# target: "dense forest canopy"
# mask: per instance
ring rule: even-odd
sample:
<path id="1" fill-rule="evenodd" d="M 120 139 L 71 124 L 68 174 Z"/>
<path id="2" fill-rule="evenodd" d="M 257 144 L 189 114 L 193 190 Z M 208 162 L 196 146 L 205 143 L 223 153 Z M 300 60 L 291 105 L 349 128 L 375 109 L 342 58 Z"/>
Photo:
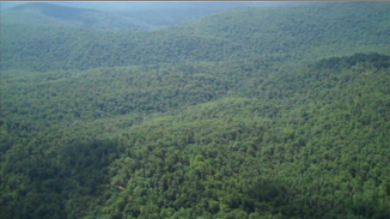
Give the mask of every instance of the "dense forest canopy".
<path id="1" fill-rule="evenodd" d="M 1 50 L 2 69 L 22 68 L 38 71 L 43 71 L 57 69 L 87 69 L 97 67 L 105 67 L 201 61 L 223 61 L 273 58 L 279 61 L 288 61 L 316 60 L 324 57 L 344 55 L 351 55 L 357 52 L 379 52 L 388 54 L 388 43 L 390 14 L 386 12 L 390 10 L 389 3 L 341 3 L 313 5 L 288 8 L 251 8 L 220 12 L 171 28 L 147 32 L 142 32 L 134 30 L 120 31 L 94 29 L 88 29 L 66 23 L 63 19 L 48 18 L 49 24 L 39 22 L 47 17 L 35 17 L 27 20 L 40 19 L 36 22 L 15 24 L 15 18 L 4 15 L 2 19 Z M 132 25 L 130 21 L 113 19 L 117 25 L 124 21 L 125 25 Z M 10 13 L 20 19 L 18 12 Z M 104 22 L 93 21 L 103 26 Z M 108 21 L 107 26 L 112 26 Z M 31 15 L 27 13 L 22 16 Z"/>
<path id="2" fill-rule="evenodd" d="M 290 7 L 255 7 L 241 8 L 216 5 L 208 9 L 200 8 L 186 15 L 186 8 L 144 12 L 111 12 L 40 3 L 31 3 L 0 12 L 0 78 L 0 216 L 7 219 L 65 219 L 84 218 L 130 219 L 187 218 L 202 219 L 312 218 L 385 219 L 390 215 L 390 138 L 390 47 L 388 39 L 390 34 L 390 4 L 386 2 L 331 2 Z"/>

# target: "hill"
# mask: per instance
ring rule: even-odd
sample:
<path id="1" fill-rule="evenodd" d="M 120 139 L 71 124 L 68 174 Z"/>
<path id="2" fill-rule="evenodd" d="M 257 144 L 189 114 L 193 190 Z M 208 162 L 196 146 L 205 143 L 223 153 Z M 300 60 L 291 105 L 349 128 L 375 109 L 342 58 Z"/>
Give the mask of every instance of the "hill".
<path id="1" fill-rule="evenodd" d="M 59 5 L 79 8 L 92 9 L 104 11 L 141 11 L 148 12 L 146 11 L 165 10 L 170 10 L 174 9 L 179 10 L 195 9 L 200 8 L 206 9 L 220 10 L 236 8 L 241 7 L 262 7 L 266 6 L 275 7 L 297 5 L 303 4 L 307 4 L 309 2 L 291 2 L 287 1 L 281 2 L 251 2 L 239 1 L 237 2 L 229 1 L 209 2 L 201 1 L 165 2 L 160 2 L 156 1 L 152 2 L 144 2 L 140 1 L 126 2 L 121 1 L 109 2 L 95 2 L 73 1 L 45 1 L 48 3 Z M 30 3 L 27 1 L 19 1 L 17 2 L 0 2 L 0 10 L 6 10 L 23 4 Z M 313 3 L 318 3 L 316 2 L 310 2 Z"/>
<path id="2" fill-rule="evenodd" d="M 28 3 L 22 2 L 2 12 L 2 18 L 7 23 L 18 24 L 22 23 L 27 24 L 45 23 L 55 25 L 68 25 L 86 28 L 101 29 L 131 29 L 146 30 L 162 28 L 163 27 L 176 25 L 201 16 L 219 11 L 223 11 L 235 8 L 248 7 L 252 7 L 294 5 L 286 3 L 281 4 L 277 3 L 269 3 L 229 2 L 166 2 L 162 3 L 158 2 L 100 2 L 92 4 L 89 2 L 50 2 L 32 2 Z"/>
<path id="3" fill-rule="evenodd" d="M 68 8 L 72 12 L 61 18 L 42 13 L 42 6 L 14 9 L 39 20 L 33 22 L 1 20 L 0 49 L 0 216 L 6 219 L 72 219 L 76 218 L 139 219 L 179 218 L 228 219 L 257 219 L 340 218 L 344 219 L 387 218 L 390 201 L 389 131 L 390 127 L 390 59 L 388 2 L 336 3 L 282 8 L 242 8 L 215 13 L 172 27 L 149 31 L 86 28 L 76 23 L 87 13 L 103 13 L 98 11 Z M 169 17 L 157 24 L 164 25 L 174 21 Z M 144 14 L 148 24 L 160 16 L 149 17 Z"/>
<path id="4" fill-rule="evenodd" d="M 96 10 L 66 6 L 49 3 L 39 2 L 33 2 L 16 6 L 8 10 L 1 12 L 1 25 L 30 25 L 34 26 L 39 25 L 52 26 L 66 26 L 83 28 L 94 29 L 128 29 L 141 30 L 151 28 L 148 24 L 139 20 L 113 12 L 107 12 Z"/>
<path id="5" fill-rule="evenodd" d="M 224 63 L 144 67 L 95 69 L 77 73 L 57 72 L 34 74 L 7 72 L 2 83 L 3 104 L 1 152 L 2 184 L 1 212 L 7 218 L 21 218 L 27 215 L 34 218 L 94 218 L 98 217 L 117 218 L 141 218 L 147 216 L 153 218 L 258 218 L 265 217 L 284 218 L 313 217 L 385 218 L 389 202 L 388 163 L 387 131 L 390 127 L 388 109 L 390 102 L 388 90 L 390 57 L 377 54 L 357 54 L 350 57 L 325 59 L 307 66 L 303 65 L 274 71 L 267 69 L 256 69 L 256 65 Z"/>
<path id="6" fill-rule="evenodd" d="M 356 47 L 361 49 L 365 46 L 387 45 L 387 40 L 384 38 L 389 34 L 390 29 L 387 23 L 390 19 L 390 15 L 386 12 L 390 7 L 390 3 L 378 4 L 370 2 L 362 2 L 358 4 L 343 2 L 310 5 L 299 7 L 277 8 L 254 8 L 239 9 L 226 13 L 222 12 L 206 16 L 175 28 L 179 32 L 185 33 L 196 36 L 199 35 L 208 35 L 230 40 L 240 45 L 244 48 L 241 54 L 237 55 L 247 57 L 249 52 L 255 53 L 256 57 L 262 54 L 286 54 L 310 57 L 320 54 L 323 56 L 330 55 L 338 55 L 331 51 L 341 47 L 348 50 Z M 321 53 L 317 52 L 321 49 Z"/>
<path id="7" fill-rule="evenodd" d="M 0 48 L 2 52 L 1 57 L 3 69 L 24 68 L 42 71 L 52 69 L 85 69 L 99 67 L 126 66 L 130 65 L 206 61 L 219 61 L 237 59 L 272 59 L 283 61 L 315 60 L 325 57 L 345 55 L 350 55 L 356 52 L 373 52 L 378 51 L 385 54 L 389 54 L 387 37 L 389 32 L 388 21 L 390 16 L 387 12 L 390 8 L 390 4 L 383 2 L 376 3 L 333 3 L 287 8 L 259 8 L 237 9 L 232 11 L 222 12 L 179 26 L 151 32 L 117 31 L 106 31 L 90 30 L 68 27 L 49 27 L 42 24 L 30 25 L 2 25 L 1 43 Z"/>

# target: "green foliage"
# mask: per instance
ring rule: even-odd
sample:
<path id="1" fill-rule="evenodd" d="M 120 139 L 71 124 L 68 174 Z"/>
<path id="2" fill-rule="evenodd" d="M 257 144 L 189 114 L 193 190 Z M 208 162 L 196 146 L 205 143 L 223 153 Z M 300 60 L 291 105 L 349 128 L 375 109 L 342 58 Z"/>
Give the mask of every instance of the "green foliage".
<path id="1" fill-rule="evenodd" d="M 124 66 L 146 64 L 210 61 L 222 61 L 241 60 L 262 61 L 271 57 L 277 61 L 296 61 L 320 59 L 324 57 L 344 55 L 351 55 L 357 52 L 380 52 L 389 55 L 388 44 L 389 29 L 388 25 L 390 4 L 383 2 L 376 3 L 353 3 L 319 4 L 308 6 L 285 8 L 256 8 L 240 9 L 213 14 L 178 26 L 149 32 L 122 30 L 115 31 L 109 30 L 84 29 L 70 25 L 57 25 L 63 22 L 56 20 L 55 25 L 45 25 L 42 21 L 31 24 L 16 23 L 2 21 L 1 48 L 2 69 L 24 69 L 40 71 L 63 69 L 86 69 L 100 67 Z"/>
<path id="2" fill-rule="evenodd" d="M 390 105 L 390 57 L 376 46 L 389 44 L 381 39 L 379 32 L 387 30 L 380 19 L 388 3 L 336 3 L 335 7 L 331 3 L 314 6 L 279 9 L 242 9 L 210 16 L 209 21 L 201 20 L 175 28 L 151 33 L 97 32 L 82 29 L 39 27 L 41 34 L 23 26 L 5 27 L 11 31 L 0 35 L 7 43 L 1 43 L 2 69 L 0 88 L 1 97 L 0 140 L 0 215 L 4 218 L 67 218 L 105 218 L 109 219 L 130 218 L 241 218 L 387 218 L 390 201 L 389 155 Z M 336 32 L 342 27 L 327 30 L 336 35 L 320 42 L 308 36 L 309 45 L 303 45 L 301 36 L 290 29 L 286 30 L 296 43 L 286 48 L 273 45 L 257 55 L 244 46 L 245 37 L 258 32 L 260 28 L 270 28 L 261 37 L 277 38 L 279 32 L 271 32 L 282 28 L 284 19 L 300 19 L 310 13 L 316 25 L 326 8 L 333 17 L 342 10 L 352 10 L 334 20 L 358 18 L 357 14 L 366 11 L 359 20 L 373 15 L 373 20 L 361 24 L 361 28 L 368 33 L 360 38 L 351 38 L 359 28 L 354 25 L 343 33 Z M 249 26 L 238 27 L 239 33 L 229 26 L 215 27 L 225 19 L 233 19 L 225 23 L 242 24 L 246 16 L 256 16 L 268 22 L 280 13 L 287 16 L 274 21 L 280 26 L 270 27 L 261 22 L 258 26 L 248 20 Z M 335 51 L 317 52 L 326 45 L 340 45 L 349 42 Z M 135 51 L 118 52 L 126 39 Z M 303 47 L 313 50 L 304 56 L 293 53 Z M 204 23 L 192 33 L 189 25 Z M 57 58 L 52 59 L 51 46 L 55 46 Z M 18 38 L 13 35 L 23 30 L 27 32 Z M 219 47 L 234 39 L 230 47 Z M 368 45 L 353 44 L 364 40 Z M 327 20 L 324 25 L 338 25 Z M 72 47 L 69 43 L 79 44 L 80 48 Z M 313 34 L 320 34 L 317 29 L 313 27 Z M 376 24 L 383 29 L 374 31 Z M 238 54 L 246 54 L 239 58 L 233 58 Z M 365 53 L 372 48 L 376 53 Z M 243 14 L 243 20 L 234 19 Z M 212 55 L 219 55 L 204 62 Z M 191 58 L 182 54 L 193 54 Z M 66 69 L 64 64 L 74 67 Z M 76 41 L 79 36 L 85 40 Z M 68 35 L 60 34 L 69 30 Z"/>
<path id="3" fill-rule="evenodd" d="M 90 87 L 84 95 L 61 101 L 72 103 L 71 99 L 86 98 L 73 108 L 80 110 L 94 102 L 87 92 L 98 86 L 101 90 L 121 90 L 123 77 L 130 77 L 141 95 L 134 98 L 158 106 L 164 101 L 175 99 L 163 93 L 181 87 L 177 95 L 184 97 L 175 105 L 171 105 L 162 111 L 144 108 L 139 104 L 133 106 L 135 112 L 121 116 L 114 110 L 127 101 L 114 101 L 103 118 L 72 118 L 61 112 L 48 123 L 42 123 L 33 108 L 24 111 L 22 103 L 15 102 L 6 110 L 2 128 L 7 137 L 2 139 L 2 203 L 7 206 L 2 213 L 14 218 L 29 216 L 42 218 L 55 216 L 59 218 L 85 217 L 130 218 L 254 218 L 321 217 L 383 217 L 389 204 L 388 165 L 384 155 L 389 153 L 386 146 L 389 115 L 386 110 L 390 103 L 388 85 L 388 56 L 358 54 L 352 57 L 332 58 L 331 62 L 324 60 L 310 66 L 293 69 L 285 67 L 278 74 L 252 73 L 250 69 L 229 75 L 232 65 L 223 70 L 220 65 L 204 63 L 192 66 L 157 66 L 148 68 L 149 74 L 136 73 L 143 67 L 98 69 L 72 74 L 54 74 L 58 79 L 50 80 L 52 73 L 38 74 L 22 78 L 10 72 L 4 76 L 10 83 L 1 87 L 7 91 L 5 102 L 10 104 L 14 96 L 35 98 L 38 102 L 46 97 L 27 90 L 33 84 L 40 85 L 40 93 L 56 92 L 66 97 L 72 97 L 71 91 L 78 95 L 77 87 Z M 220 94 L 212 99 L 196 99 L 206 88 Z M 69 119 L 68 128 L 58 126 L 59 118 Z M 233 77 L 245 84 L 239 86 L 229 83 L 229 77 Z M 46 102 L 42 109 L 52 109 L 57 102 Z M 97 111 L 102 107 L 96 104 L 86 111 Z M 51 198 L 42 203 L 37 201 L 49 194 Z M 153 99 L 155 92 L 152 88 L 157 89 L 161 98 Z M 61 89 L 65 85 L 76 86 L 71 90 Z M 127 121 L 127 125 L 109 127 Z M 111 93 L 114 98 L 121 94 Z M 336 66 L 330 63 L 344 63 Z M 187 85 L 179 85 L 186 80 Z M 81 86 L 85 82 L 92 83 Z"/>

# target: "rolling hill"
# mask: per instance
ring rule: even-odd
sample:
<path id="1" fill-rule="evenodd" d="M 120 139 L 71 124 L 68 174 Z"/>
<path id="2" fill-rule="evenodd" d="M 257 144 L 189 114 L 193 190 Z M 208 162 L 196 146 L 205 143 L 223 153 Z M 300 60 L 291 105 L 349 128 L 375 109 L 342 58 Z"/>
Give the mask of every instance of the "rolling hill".
<path id="1" fill-rule="evenodd" d="M 46 26 L 65 26 L 96 29 L 124 29 L 145 30 L 151 27 L 146 23 L 128 16 L 124 16 L 118 13 L 101 11 L 97 10 L 73 7 L 41 2 L 33 2 L 16 6 L 0 13 L 2 25 L 33 25 L 33 26 L 42 24 Z"/>
<path id="2" fill-rule="evenodd" d="M 3 109 L 1 151 L 3 195 L 0 201 L 5 218 L 22 218 L 26 216 L 44 218 L 97 218 L 144 218 L 193 218 L 201 216 L 208 218 L 259 218 L 263 217 L 286 218 L 303 216 L 313 218 L 326 216 L 357 218 L 385 218 L 389 205 L 388 146 L 387 131 L 390 127 L 388 109 L 390 105 L 389 75 L 390 57 L 377 54 L 357 54 L 350 57 L 325 59 L 307 66 L 303 65 L 274 72 L 267 69 L 256 69 L 256 65 L 228 63 L 146 67 L 92 69 L 77 73 L 66 72 L 26 73 L 8 72 L 3 77 L 4 83 L 1 87 Z"/>
<path id="3" fill-rule="evenodd" d="M 21 2 L 18 4 L 7 2 L 7 4 L 15 4 L 11 7 L 4 7 L 8 10 L 1 12 L 3 22 L 15 24 L 26 23 L 30 24 L 43 23 L 55 25 L 61 24 L 86 28 L 103 29 L 124 29 L 145 30 L 158 29 L 164 27 L 176 25 L 199 17 L 204 15 L 236 8 L 249 7 L 264 7 L 271 6 L 278 7 L 288 5 L 295 5 L 300 3 L 278 2 L 271 3 L 263 2 L 254 3 L 252 2 L 162 2 L 100 2 L 93 4 L 86 2 L 55 2 L 50 1 L 46 2 Z"/>
<path id="4" fill-rule="evenodd" d="M 2 13 L 0 41 L 0 216 L 6 219 L 71 219 L 78 218 L 135 219 L 186 218 L 221 219 L 376 218 L 388 218 L 390 202 L 390 153 L 388 133 L 390 129 L 390 87 L 389 2 L 336 2 L 329 3 L 277 8 L 239 8 L 206 15 L 201 9 L 189 16 L 202 17 L 176 25 L 174 17 L 184 16 L 184 8 L 171 17 L 151 11 L 132 15 L 44 4 L 27 4 Z M 175 26 L 156 30 L 127 29 L 115 20 L 123 16 L 136 17 L 133 24 L 151 24 L 148 28 L 167 25 Z M 108 24 L 101 16 L 103 12 L 116 17 L 111 20 L 119 26 L 116 30 L 100 27 Z M 86 29 L 88 13 L 96 23 Z M 60 13 L 45 12 L 45 7 L 56 8 Z"/>
<path id="5" fill-rule="evenodd" d="M 160 10 L 170 10 L 174 9 L 177 10 L 200 9 L 198 8 L 207 9 L 212 9 L 215 11 L 235 8 L 244 7 L 276 7 L 289 6 L 300 5 L 310 3 L 305 1 L 297 2 L 286 1 L 272 2 L 261 2 L 233 1 L 220 1 L 216 2 L 198 1 L 184 1 L 180 2 L 168 1 L 163 2 L 155 1 L 148 2 L 148 1 L 132 1 L 127 2 L 121 1 L 99 2 L 71 1 L 46 1 L 44 2 L 58 5 L 79 8 L 88 9 L 92 9 L 104 11 L 116 11 L 114 12 L 123 11 L 142 11 L 144 12 Z M 27 1 L 9 2 L 0 2 L 0 11 L 5 10 L 21 5 L 32 2 Z M 319 3 L 317 2 L 310 2 L 311 3 Z"/>
<path id="6" fill-rule="evenodd" d="M 312 60 L 339 55 L 351 55 L 357 52 L 373 52 L 378 51 L 389 55 L 388 40 L 390 14 L 388 14 L 389 4 L 385 3 L 344 3 L 324 4 L 287 8 L 259 8 L 237 9 L 212 15 L 174 27 L 150 32 L 88 30 L 74 27 L 50 27 L 41 23 L 34 25 L 19 25 L 3 24 L 1 37 L 2 69 L 25 68 L 36 70 L 63 69 L 85 69 L 97 67 L 126 66 L 130 65 L 203 61 L 219 61 L 235 59 L 274 59 L 286 61 Z"/>

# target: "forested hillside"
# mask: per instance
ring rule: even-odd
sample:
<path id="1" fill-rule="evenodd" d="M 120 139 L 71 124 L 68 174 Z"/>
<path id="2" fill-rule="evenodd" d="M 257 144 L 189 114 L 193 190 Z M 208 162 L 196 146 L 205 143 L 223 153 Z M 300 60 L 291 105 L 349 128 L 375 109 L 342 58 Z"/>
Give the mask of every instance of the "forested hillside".
<path id="1" fill-rule="evenodd" d="M 1 17 L 1 23 L 11 25 L 32 25 L 43 24 L 46 26 L 68 26 L 77 28 L 98 29 L 120 29 L 143 30 L 149 29 L 152 25 L 142 21 L 141 19 L 134 18 L 120 13 L 108 12 L 96 10 L 64 6 L 41 2 L 34 2 L 20 5 L 0 13 Z"/>
<path id="2" fill-rule="evenodd" d="M 7 10 L 1 12 L 1 21 L 10 24 L 30 24 L 45 23 L 45 25 L 61 25 L 97 29 L 120 29 L 143 30 L 149 30 L 176 25 L 212 13 L 236 8 L 255 7 L 265 7 L 269 6 L 278 7 L 292 5 L 298 5 L 301 3 L 295 2 L 286 2 L 282 3 L 276 2 L 182 2 L 117 2 L 113 3 L 107 2 L 98 2 L 98 4 L 91 4 L 84 2 L 55 2 L 50 1 L 46 2 L 32 2 L 14 6 L 10 8 L 6 6 L 12 3 L 9 2 L 1 3 L 0 8 L 0 12 L 4 6 Z M 117 10 L 112 9 L 117 8 Z"/>
<path id="3" fill-rule="evenodd" d="M 193 218 L 198 219 L 257 219 L 326 218 L 358 219 L 369 218 L 384 219 L 389 217 L 390 195 L 390 59 L 388 3 L 343 3 L 339 2 L 296 7 L 236 9 L 217 13 L 180 25 L 156 31 L 100 30 L 38 22 L 34 25 L 1 23 L 0 138 L 0 216 L 6 219 L 96 219 L 163 219 Z"/>
<path id="4" fill-rule="evenodd" d="M 353 3 L 343 2 L 329 6 L 323 4 L 288 8 L 258 8 L 238 9 L 208 16 L 203 19 L 163 30 L 148 32 L 90 30 L 70 27 L 49 27 L 45 25 L 25 25 L 3 24 L 0 44 L 2 64 L 2 69 L 22 68 L 41 71 L 53 69 L 86 69 L 96 67 L 108 67 L 147 64 L 208 61 L 227 61 L 241 59 L 262 59 L 271 57 L 279 61 L 301 61 L 307 59 L 315 59 L 337 55 L 351 55 L 357 52 L 374 52 L 389 53 L 387 48 L 389 31 L 390 7 L 387 2 L 374 2 Z"/>

